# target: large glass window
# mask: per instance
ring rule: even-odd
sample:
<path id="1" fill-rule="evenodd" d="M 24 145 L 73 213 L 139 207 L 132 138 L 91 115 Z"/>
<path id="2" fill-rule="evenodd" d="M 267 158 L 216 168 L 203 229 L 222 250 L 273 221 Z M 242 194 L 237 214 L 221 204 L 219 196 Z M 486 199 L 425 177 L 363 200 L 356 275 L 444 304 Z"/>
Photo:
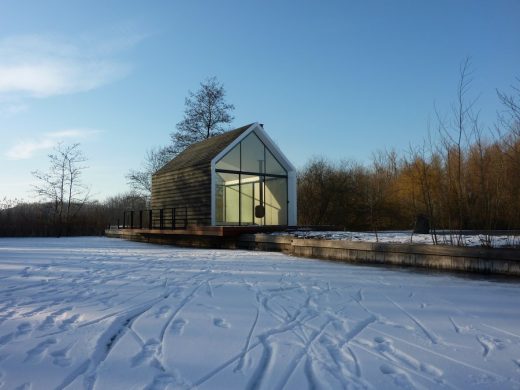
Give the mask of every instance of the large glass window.
<path id="1" fill-rule="evenodd" d="M 282 175 L 286 176 L 287 174 L 286 170 L 283 168 L 267 148 L 266 149 L 266 163 L 265 161 L 266 166 L 265 173 L 268 174 L 273 174 Z"/>
<path id="2" fill-rule="evenodd" d="M 259 139 L 253 131 L 240 143 L 242 148 L 241 159 L 241 171 L 245 172 L 264 173 L 265 148 L 263 144 Z"/>
<path id="3" fill-rule="evenodd" d="M 267 177 L 265 183 L 265 225 L 287 225 L 287 178 Z"/>
<path id="4" fill-rule="evenodd" d="M 217 169 L 227 170 L 240 171 L 240 144 L 238 146 L 234 148 L 221 159 L 216 165 Z"/>
<path id="5" fill-rule="evenodd" d="M 221 225 L 287 225 L 287 172 L 253 131 L 216 163 L 216 175 L 215 203 L 216 224 Z"/>
<path id="6" fill-rule="evenodd" d="M 239 175 L 237 174 L 216 172 L 216 194 L 215 198 L 216 202 L 216 220 L 217 224 L 225 224 L 238 225 L 240 220 L 239 209 L 234 206 L 239 204 Z"/>
<path id="7" fill-rule="evenodd" d="M 254 187 L 256 187 L 260 180 L 259 176 L 253 176 L 249 175 L 241 174 L 240 187 L 240 194 L 241 198 L 240 200 L 241 224 L 255 224 L 254 215 L 254 208 L 258 203 L 258 189 Z"/>

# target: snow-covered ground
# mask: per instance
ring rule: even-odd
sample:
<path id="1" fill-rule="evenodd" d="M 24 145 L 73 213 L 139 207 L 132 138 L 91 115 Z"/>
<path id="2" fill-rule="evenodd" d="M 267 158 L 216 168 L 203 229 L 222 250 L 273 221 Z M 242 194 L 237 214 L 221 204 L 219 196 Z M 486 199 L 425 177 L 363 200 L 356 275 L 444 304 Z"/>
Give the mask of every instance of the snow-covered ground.
<path id="1" fill-rule="evenodd" d="M 520 388 L 520 285 L 517 281 L 479 280 L 450 275 L 428 274 L 401 270 L 360 266 L 290 257 L 277 253 L 220 250 L 197 250 L 145 244 L 105 238 L 0 239 L 0 389 L 178 389 L 189 388 L 210 389 L 318 389 L 364 388 L 383 389 L 440 388 L 503 389 Z"/>
<path id="2" fill-rule="evenodd" d="M 292 232 L 281 232 L 271 233 L 274 235 L 289 235 L 298 238 L 312 238 L 334 240 L 344 240 L 356 242 L 370 242 L 418 244 L 433 244 L 433 236 L 430 234 L 412 234 L 411 231 L 384 231 L 376 233 L 372 232 L 331 231 L 294 231 Z M 436 237 L 438 244 L 452 245 L 475 246 L 508 247 L 520 247 L 520 236 L 516 235 L 495 235 L 473 234 L 457 234 L 439 233 Z"/>

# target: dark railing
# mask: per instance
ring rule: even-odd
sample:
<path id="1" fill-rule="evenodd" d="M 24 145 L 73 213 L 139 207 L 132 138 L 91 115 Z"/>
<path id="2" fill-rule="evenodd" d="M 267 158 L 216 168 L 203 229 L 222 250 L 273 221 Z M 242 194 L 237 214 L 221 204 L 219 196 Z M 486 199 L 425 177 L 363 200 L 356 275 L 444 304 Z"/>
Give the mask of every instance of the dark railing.
<path id="1" fill-rule="evenodd" d="M 121 227 L 124 229 L 170 229 L 186 229 L 188 225 L 188 212 L 187 207 L 179 207 L 175 208 L 138 210 L 132 210 L 124 211 L 123 214 L 122 226 L 121 226 L 118 219 L 118 228 Z"/>

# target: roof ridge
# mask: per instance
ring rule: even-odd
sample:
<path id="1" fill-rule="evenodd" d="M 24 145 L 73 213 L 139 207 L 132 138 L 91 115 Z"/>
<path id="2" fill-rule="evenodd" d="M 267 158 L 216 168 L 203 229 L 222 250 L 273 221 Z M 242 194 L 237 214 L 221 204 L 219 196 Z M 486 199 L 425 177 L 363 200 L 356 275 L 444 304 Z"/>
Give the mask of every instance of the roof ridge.
<path id="1" fill-rule="evenodd" d="M 254 122 L 247 125 L 215 135 L 195 143 L 189 146 L 162 167 L 155 172 L 153 175 L 160 174 L 174 170 L 207 163 L 208 165 L 212 159 L 222 151 L 245 131 L 257 122 Z"/>

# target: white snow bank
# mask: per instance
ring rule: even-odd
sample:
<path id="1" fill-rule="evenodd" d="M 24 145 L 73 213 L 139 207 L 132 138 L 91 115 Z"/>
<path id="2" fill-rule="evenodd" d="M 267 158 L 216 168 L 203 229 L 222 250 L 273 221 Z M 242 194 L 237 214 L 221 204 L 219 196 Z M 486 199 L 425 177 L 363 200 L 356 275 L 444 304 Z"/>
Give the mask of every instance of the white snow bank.
<path id="1" fill-rule="evenodd" d="M 0 388 L 21 388 L 44 389 L 179 389 L 188 388 L 209 389 L 302 389 L 307 388 L 340 389 L 444 388 L 505 389 L 520 388 L 520 287 L 517 283 L 468 279 L 446 275 L 433 275 L 289 257 L 278 253 L 186 249 L 137 243 L 108 238 L 64 238 L 60 239 L 0 239 Z"/>
<path id="2" fill-rule="evenodd" d="M 343 240 L 357 242 L 405 243 L 426 244 L 433 244 L 433 236 L 430 234 L 414 234 L 410 231 L 385 231 L 376 233 L 372 232 L 331 231 L 294 231 L 292 232 L 276 232 L 271 234 L 276 235 L 288 235 L 299 238 L 311 238 L 333 240 Z M 440 233 L 437 237 L 438 244 L 454 245 L 473 246 L 510 247 L 516 247 L 520 246 L 520 236 L 508 235 L 461 234 L 463 235 L 454 234 Z"/>

